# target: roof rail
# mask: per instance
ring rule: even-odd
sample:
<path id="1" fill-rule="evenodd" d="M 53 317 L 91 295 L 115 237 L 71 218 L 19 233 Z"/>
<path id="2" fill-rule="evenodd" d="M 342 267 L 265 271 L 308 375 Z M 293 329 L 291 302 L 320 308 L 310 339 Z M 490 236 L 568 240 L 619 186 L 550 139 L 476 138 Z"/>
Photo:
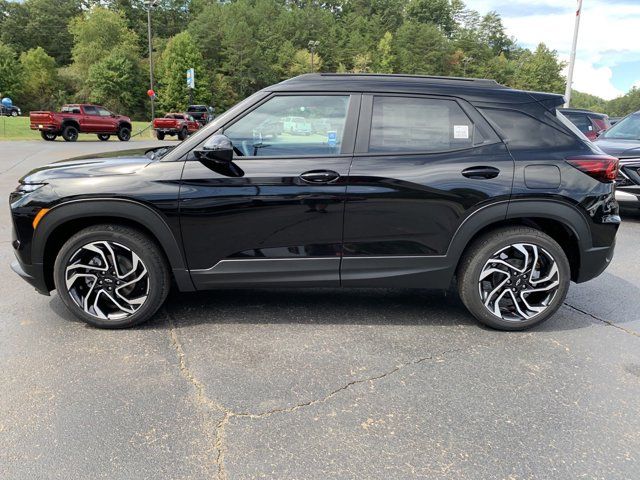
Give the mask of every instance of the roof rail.
<path id="1" fill-rule="evenodd" d="M 372 79 L 399 80 L 424 80 L 436 83 L 463 83 L 474 86 L 499 87 L 503 85 L 491 79 L 470 78 L 460 77 L 423 75 L 400 74 L 355 73 L 310 73 L 291 78 L 287 81 L 323 80 L 356 78 L 363 79 Z"/>

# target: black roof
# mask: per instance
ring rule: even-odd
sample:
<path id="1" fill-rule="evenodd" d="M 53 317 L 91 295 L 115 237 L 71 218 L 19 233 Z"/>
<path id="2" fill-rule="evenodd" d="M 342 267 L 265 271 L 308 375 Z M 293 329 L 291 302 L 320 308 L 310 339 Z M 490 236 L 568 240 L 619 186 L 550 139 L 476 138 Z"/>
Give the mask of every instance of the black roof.
<path id="1" fill-rule="evenodd" d="M 605 117 L 608 115 L 601 113 L 595 112 L 591 110 L 587 109 L 573 108 L 559 108 L 559 110 L 563 112 L 574 113 L 587 113 L 603 117 Z"/>
<path id="2" fill-rule="evenodd" d="M 529 103 L 535 101 L 551 100 L 553 104 L 559 105 L 564 102 L 563 97 L 557 94 L 524 91 L 512 89 L 498 83 L 494 80 L 469 78 L 394 74 L 352 74 L 319 73 L 300 75 L 267 88 L 266 91 L 317 91 L 340 92 L 405 93 L 425 93 L 455 96 L 467 99 L 472 102 L 509 103 Z"/>

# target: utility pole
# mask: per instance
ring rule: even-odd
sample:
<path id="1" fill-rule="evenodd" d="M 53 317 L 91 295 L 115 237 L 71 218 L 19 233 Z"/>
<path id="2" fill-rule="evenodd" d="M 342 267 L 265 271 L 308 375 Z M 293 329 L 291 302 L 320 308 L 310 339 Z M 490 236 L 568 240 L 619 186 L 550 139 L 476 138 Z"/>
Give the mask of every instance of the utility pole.
<path id="1" fill-rule="evenodd" d="M 319 46 L 320 42 L 311 40 L 308 42 L 308 46 L 311 54 L 311 70 L 312 74 L 315 70 L 314 65 L 314 55 L 316 47 Z"/>
<path id="2" fill-rule="evenodd" d="M 582 0 L 577 0 L 578 4 L 575 21 L 573 40 L 569 63 L 568 70 L 565 94 L 565 108 L 570 106 L 573 77 L 576 54 L 578 36 L 580 19 L 582 6 Z"/>
<path id="3" fill-rule="evenodd" d="M 151 9 L 156 6 L 158 0 L 146 0 L 145 3 L 147 5 L 148 15 L 148 48 L 149 64 L 150 86 L 150 90 L 154 90 L 153 60 L 152 34 L 151 27 Z M 155 117 L 154 98 L 150 96 L 151 106 L 151 118 L 152 122 Z"/>

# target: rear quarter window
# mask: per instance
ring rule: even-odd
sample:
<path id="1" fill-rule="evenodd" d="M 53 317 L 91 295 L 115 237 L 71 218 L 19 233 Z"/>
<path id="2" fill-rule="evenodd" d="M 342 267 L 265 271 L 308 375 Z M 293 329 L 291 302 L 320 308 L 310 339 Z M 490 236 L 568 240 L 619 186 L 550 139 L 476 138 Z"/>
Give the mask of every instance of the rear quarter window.
<path id="1" fill-rule="evenodd" d="M 578 137 L 565 132 L 539 120 L 523 112 L 508 109 L 486 108 L 479 108 L 481 112 L 498 130 L 511 150 L 521 150 L 544 149 L 548 148 L 563 149 L 574 147 L 578 142 Z"/>

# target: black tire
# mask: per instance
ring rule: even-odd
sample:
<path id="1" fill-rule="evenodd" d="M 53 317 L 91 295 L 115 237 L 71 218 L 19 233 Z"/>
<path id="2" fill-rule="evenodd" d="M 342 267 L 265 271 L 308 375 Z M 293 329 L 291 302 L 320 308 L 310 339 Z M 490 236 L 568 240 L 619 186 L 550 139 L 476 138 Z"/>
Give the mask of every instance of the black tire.
<path id="1" fill-rule="evenodd" d="M 129 141 L 131 137 L 131 129 L 127 126 L 122 125 L 118 130 L 117 135 L 119 140 L 122 141 Z"/>
<path id="2" fill-rule="evenodd" d="M 46 141 L 56 141 L 54 140 L 58 137 L 57 136 L 55 133 L 46 131 L 40 131 L 40 134 L 42 138 Z"/>
<path id="3" fill-rule="evenodd" d="M 165 136 L 165 134 L 164 132 L 156 131 L 156 136 L 158 140 L 164 140 Z"/>
<path id="4" fill-rule="evenodd" d="M 17 117 L 18 115 L 17 110 L 16 112 L 15 110 L 11 112 L 11 116 L 13 117 Z"/>
<path id="5" fill-rule="evenodd" d="M 96 327 L 113 329 L 130 327 L 144 322 L 154 315 L 166 299 L 170 286 L 169 268 L 158 245 L 146 235 L 135 229 L 115 224 L 105 224 L 88 227 L 78 232 L 66 241 L 58 253 L 54 265 L 54 282 L 59 295 L 66 307 L 77 317 L 83 321 Z M 66 286 L 66 269 L 71 258 L 82 247 L 93 242 L 110 242 L 126 248 L 137 255 L 148 273 L 145 279 L 147 286 L 146 299 L 136 310 L 125 318 L 119 319 L 106 319 L 87 312 L 76 303 Z"/>
<path id="6" fill-rule="evenodd" d="M 564 302 L 569 286 L 571 274 L 568 259 L 561 246 L 551 237 L 536 229 L 522 226 L 515 226 L 497 229 L 481 236 L 470 245 L 465 252 L 458 267 L 457 277 L 458 291 L 462 301 L 473 316 L 482 323 L 490 327 L 501 330 L 522 330 L 543 322 L 554 314 Z M 558 282 L 550 299 L 545 299 L 544 310 L 523 318 L 515 308 L 515 304 L 506 295 L 507 305 L 512 304 L 512 315 L 522 317 L 505 319 L 499 301 L 494 302 L 494 307 L 497 302 L 500 315 L 496 315 L 483 301 L 481 290 L 486 283 L 480 284 L 480 277 L 483 272 L 488 273 L 486 269 L 495 271 L 495 266 L 504 269 L 500 263 L 492 263 L 498 253 L 511 246 L 523 244 L 536 248 L 536 252 L 541 252 L 536 266 L 545 262 L 552 268 L 554 261 L 557 268 L 557 275 L 550 284 Z M 525 290 L 526 300 L 530 300 L 532 293 L 526 293 L 537 286 L 528 284 L 530 278 L 526 272 L 519 274 L 507 268 L 513 275 L 500 272 L 491 274 L 484 279 L 496 278 L 507 282 L 502 290 L 512 290 L 517 299 L 519 289 Z M 532 295 L 549 295 L 547 291 Z M 490 294 L 486 297 L 491 298 Z"/>
<path id="7" fill-rule="evenodd" d="M 62 136 L 65 141 L 69 142 L 73 142 L 77 141 L 79 133 L 77 128 L 75 126 L 69 125 L 65 127 L 64 127 L 62 132 Z"/>
<path id="8" fill-rule="evenodd" d="M 104 141 L 108 141 L 110 137 L 110 134 L 99 134 L 97 135 L 99 139 L 99 140 Z"/>
<path id="9" fill-rule="evenodd" d="M 188 136 L 188 132 L 187 128 L 183 127 L 178 133 L 178 139 L 181 141 L 185 140 Z"/>

